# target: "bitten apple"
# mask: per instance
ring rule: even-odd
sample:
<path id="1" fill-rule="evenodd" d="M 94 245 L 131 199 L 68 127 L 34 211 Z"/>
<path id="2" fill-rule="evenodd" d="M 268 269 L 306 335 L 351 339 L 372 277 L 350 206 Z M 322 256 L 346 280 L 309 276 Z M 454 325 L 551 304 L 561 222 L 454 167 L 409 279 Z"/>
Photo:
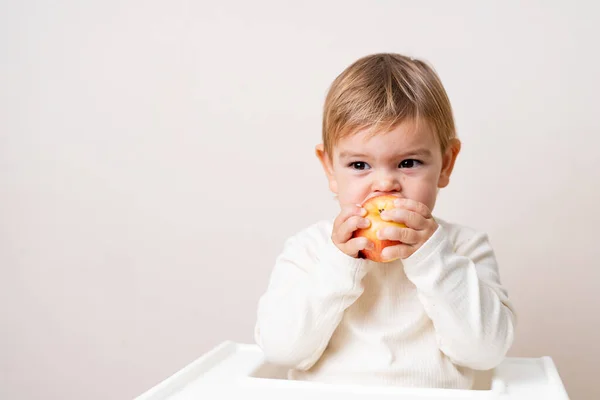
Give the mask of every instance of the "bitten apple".
<path id="1" fill-rule="evenodd" d="M 406 227 L 404 224 L 383 220 L 380 215 L 384 210 L 388 210 L 394 208 L 394 201 L 397 197 L 390 195 L 379 195 L 366 200 L 361 206 L 368 212 L 365 218 L 369 219 L 371 223 L 369 227 L 364 229 L 359 229 L 354 232 L 354 237 L 365 237 L 371 241 L 374 245 L 373 250 L 364 249 L 359 253 L 363 257 L 376 262 L 387 262 L 393 260 L 384 260 L 381 254 L 383 249 L 386 247 L 399 244 L 401 242 L 395 241 L 378 239 L 376 232 L 385 227 Z"/>

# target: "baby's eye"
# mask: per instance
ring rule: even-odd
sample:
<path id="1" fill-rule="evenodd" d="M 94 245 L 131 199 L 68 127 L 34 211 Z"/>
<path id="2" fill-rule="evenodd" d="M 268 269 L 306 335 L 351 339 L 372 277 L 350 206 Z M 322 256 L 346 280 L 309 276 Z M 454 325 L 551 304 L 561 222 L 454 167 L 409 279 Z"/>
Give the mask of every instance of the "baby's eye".
<path id="1" fill-rule="evenodd" d="M 413 168 L 417 166 L 422 164 L 421 161 L 413 159 L 408 159 L 400 162 L 399 167 L 400 168 Z"/>
<path id="2" fill-rule="evenodd" d="M 366 162 L 362 162 L 361 161 L 357 162 L 353 162 L 349 164 L 349 167 L 356 170 L 362 170 L 369 169 L 370 167 Z"/>

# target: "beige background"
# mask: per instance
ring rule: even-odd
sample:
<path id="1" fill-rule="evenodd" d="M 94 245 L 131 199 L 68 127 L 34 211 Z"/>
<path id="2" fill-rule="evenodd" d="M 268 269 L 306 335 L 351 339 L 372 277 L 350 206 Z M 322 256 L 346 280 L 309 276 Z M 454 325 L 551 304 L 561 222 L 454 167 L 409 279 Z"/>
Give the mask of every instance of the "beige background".
<path id="1" fill-rule="evenodd" d="M 599 282 L 600 123 L 598 119 L 600 10 L 590 2 L 438 2 L 378 1 L 280 2 L 114 1 L 1 1 L 0 15 L 0 399 L 127 399 L 138 395 L 222 341 L 251 342 L 256 303 L 266 284 L 274 260 L 286 237 L 318 219 L 332 217 L 337 210 L 312 149 L 320 137 L 321 106 L 328 85 L 339 72 L 358 57 L 378 51 L 397 51 L 429 60 L 438 70 L 453 102 L 459 134 L 464 144 L 451 185 L 441 193 L 436 215 L 488 231 L 501 264 L 502 277 L 519 311 L 519 328 L 511 356 L 553 356 L 573 399 L 600 398 L 598 379 Z"/>

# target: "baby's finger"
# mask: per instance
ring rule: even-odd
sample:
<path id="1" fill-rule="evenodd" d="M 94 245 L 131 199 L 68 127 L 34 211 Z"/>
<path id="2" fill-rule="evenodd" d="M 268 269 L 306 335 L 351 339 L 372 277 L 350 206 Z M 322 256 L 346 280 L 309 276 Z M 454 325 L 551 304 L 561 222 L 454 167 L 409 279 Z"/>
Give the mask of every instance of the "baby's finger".
<path id="1" fill-rule="evenodd" d="M 415 244 L 419 242 L 419 236 L 418 232 L 413 229 L 408 228 L 404 228 L 394 227 L 389 226 L 380 229 L 377 233 L 378 239 L 383 240 L 399 241 L 405 244 Z"/>
<path id="2" fill-rule="evenodd" d="M 361 216 L 365 216 L 367 213 L 367 211 L 359 205 L 350 205 L 342 208 L 339 214 L 334 223 L 334 228 L 346 222 L 346 220 L 355 215 Z"/>
<path id="3" fill-rule="evenodd" d="M 381 213 L 381 219 L 388 221 L 393 221 L 398 223 L 402 223 L 408 227 L 418 230 L 426 229 L 427 225 L 427 219 L 421 214 L 411 210 L 403 208 L 394 208 L 385 211 Z"/>
<path id="4" fill-rule="evenodd" d="M 370 221 L 367 219 L 358 215 L 352 215 L 336 229 L 334 231 L 334 242 L 340 243 L 344 243 L 348 241 L 352 236 L 354 232 L 358 229 L 366 228 L 370 226 Z"/>
<path id="5" fill-rule="evenodd" d="M 406 244 L 400 244 L 398 245 L 388 246 L 383 249 L 381 254 L 382 258 L 386 261 L 392 261 L 398 259 L 403 259 L 407 258 L 411 255 L 413 251 L 411 246 Z"/>
<path id="6" fill-rule="evenodd" d="M 411 199 L 405 198 L 399 198 L 394 201 L 394 207 L 403 208 L 417 213 L 421 215 L 425 218 L 431 218 L 432 214 L 430 209 L 424 204 L 420 202 Z"/>
<path id="7" fill-rule="evenodd" d="M 354 257 L 358 256 L 359 252 L 366 249 L 370 250 L 374 249 L 374 245 L 371 241 L 364 237 L 351 238 L 345 245 L 346 250 L 346 254 L 349 254 Z"/>

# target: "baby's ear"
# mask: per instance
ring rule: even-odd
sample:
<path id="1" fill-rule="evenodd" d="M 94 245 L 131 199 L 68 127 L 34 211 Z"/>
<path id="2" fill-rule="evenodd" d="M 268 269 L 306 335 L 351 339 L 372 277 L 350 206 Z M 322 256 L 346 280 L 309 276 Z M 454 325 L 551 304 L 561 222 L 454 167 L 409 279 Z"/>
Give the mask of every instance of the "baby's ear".
<path id="1" fill-rule="evenodd" d="M 329 183 L 329 187 L 332 192 L 337 194 L 337 182 L 335 178 L 333 168 L 332 161 L 329 154 L 324 150 L 324 146 L 322 143 L 315 146 L 315 153 L 321 164 L 327 177 Z"/>
<path id="2" fill-rule="evenodd" d="M 459 139 L 455 138 L 450 141 L 450 142 L 443 156 L 442 161 L 442 167 L 440 175 L 438 182 L 438 187 L 441 188 L 448 186 L 450 179 L 451 174 L 453 170 L 457 157 L 461 149 L 461 143 Z"/>

